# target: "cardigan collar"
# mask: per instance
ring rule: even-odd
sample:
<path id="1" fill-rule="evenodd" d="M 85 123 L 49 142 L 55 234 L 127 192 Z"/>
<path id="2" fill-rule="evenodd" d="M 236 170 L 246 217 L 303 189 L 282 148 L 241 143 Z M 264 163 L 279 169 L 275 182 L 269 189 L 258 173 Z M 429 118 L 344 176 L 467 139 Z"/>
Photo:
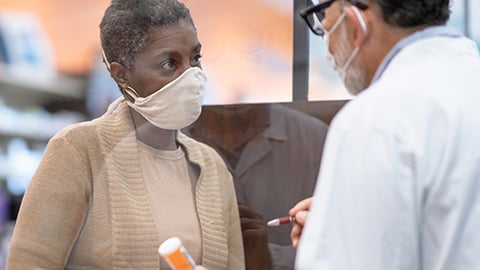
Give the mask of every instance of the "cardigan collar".
<path id="1" fill-rule="evenodd" d="M 143 180 L 134 125 L 130 115 L 129 108 L 123 100 L 119 99 L 112 104 L 105 115 L 98 119 L 102 123 L 97 126 L 102 147 L 101 151 L 105 156 L 105 166 L 109 188 L 111 210 L 113 251 L 112 249 L 113 269 L 158 269 L 160 263 L 157 251 L 159 242 L 150 204 Z M 215 162 L 197 142 L 187 137 L 179 131 L 176 139 L 186 151 L 187 159 L 200 167 L 200 175 L 195 194 L 197 209 L 202 231 L 202 256 L 204 265 L 217 265 L 221 268 L 227 265 L 228 247 L 225 222 L 222 211 L 222 193 L 218 181 L 217 170 Z"/>

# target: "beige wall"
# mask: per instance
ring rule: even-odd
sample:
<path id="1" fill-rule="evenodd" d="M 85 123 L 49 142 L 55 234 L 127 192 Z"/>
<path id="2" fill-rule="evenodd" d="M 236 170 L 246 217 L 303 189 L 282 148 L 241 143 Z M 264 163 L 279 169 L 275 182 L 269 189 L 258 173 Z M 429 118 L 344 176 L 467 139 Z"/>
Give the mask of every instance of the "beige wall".
<path id="1" fill-rule="evenodd" d="M 37 15 L 46 33 L 53 48 L 56 65 L 59 71 L 69 73 L 83 73 L 90 68 L 93 55 L 99 44 L 98 39 L 99 32 L 98 25 L 105 9 L 110 2 L 107 0 L 84 0 L 80 1 L 62 0 L 0 0 L 0 9 L 9 9 L 32 12 Z"/>
<path id="2" fill-rule="evenodd" d="M 195 21 L 203 47 L 203 63 L 209 77 L 209 83 L 215 102 L 230 103 L 253 100 L 264 101 L 291 101 L 291 83 L 292 43 L 293 30 L 291 15 L 274 8 L 260 0 L 233 1 L 229 0 L 183 0 L 190 9 Z M 36 13 L 53 47 L 56 66 L 59 72 L 83 74 L 89 70 L 99 47 L 99 32 L 98 25 L 105 9 L 111 1 L 107 0 L 84 0 L 80 1 L 60 0 L 0 0 L 0 9 L 11 9 L 29 11 Z"/>

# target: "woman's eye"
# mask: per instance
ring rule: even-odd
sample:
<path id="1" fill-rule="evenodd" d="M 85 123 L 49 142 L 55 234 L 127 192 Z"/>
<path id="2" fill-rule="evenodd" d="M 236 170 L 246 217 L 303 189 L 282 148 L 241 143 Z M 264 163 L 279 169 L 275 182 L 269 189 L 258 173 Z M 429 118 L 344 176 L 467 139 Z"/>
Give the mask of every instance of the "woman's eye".
<path id="1" fill-rule="evenodd" d="M 201 57 L 203 57 L 199 54 L 198 54 L 194 56 L 193 59 L 192 65 L 196 66 L 199 65 L 200 65 L 201 61 Z"/>
<path id="2" fill-rule="evenodd" d="M 169 70 L 173 70 L 175 69 L 175 65 L 173 61 L 171 60 L 170 60 L 163 62 L 161 65 L 162 68 Z"/>

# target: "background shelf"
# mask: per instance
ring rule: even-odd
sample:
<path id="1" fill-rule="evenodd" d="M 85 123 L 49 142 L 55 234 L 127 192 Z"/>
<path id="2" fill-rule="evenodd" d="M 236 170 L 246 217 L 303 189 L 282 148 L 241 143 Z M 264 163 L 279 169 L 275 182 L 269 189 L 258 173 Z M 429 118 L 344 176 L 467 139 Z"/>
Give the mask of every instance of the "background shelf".
<path id="1" fill-rule="evenodd" d="M 42 106 L 54 102 L 80 100 L 84 97 L 85 79 L 81 77 L 68 76 L 64 75 L 59 76 L 52 80 L 41 80 L 33 78 L 26 78 L 12 77 L 5 74 L 0 74 L 0 95 L 6 104 L 10 106 L 19 108 L 33 106 Z"/>

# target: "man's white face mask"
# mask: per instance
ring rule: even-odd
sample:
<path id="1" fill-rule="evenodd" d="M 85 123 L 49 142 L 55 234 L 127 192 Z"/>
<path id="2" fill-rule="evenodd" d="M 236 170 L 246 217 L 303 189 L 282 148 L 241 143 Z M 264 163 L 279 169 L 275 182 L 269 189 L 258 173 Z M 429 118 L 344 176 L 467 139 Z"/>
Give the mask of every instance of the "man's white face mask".
<path id="1" fill-rule="evenodd" d="M 364 69 L 357 63 L 353 61 L 359 51 L 359 47 L 352 48 L 353 46 L 349 45 L 346 29 L 342 26 L 341 40 L 339 40 L 336 49 L 337 56 L 336 57 L 331 53 L 329 45 L 329 35 L 335 31 L 339 27 L 346 17 L 346 13 L 342 13 L 329 31 L 324 34 L 326 52 L 325 53 L 327 59 L 331 65 L 339 74 L 345 86 L 350 93 L 355 95 L 365 88 L 367 87 L 365 80 L 366 79 Z M 367 34 L 367 28 L 358 10 L 354 5 L 352 8 L 357 17 L 360 22 L 363 31 Z M 338 62 L 344 62 L 343 66 L 339 66 Z"/>
<path id="2" fill-rule="evenodd" d="M 135 89 L 128 87 L 124 90 L 133 100 L 133 102 L 127 99 L 127 104 L 146 119 L 150 123 L 155 126 L 163 129 L 172 130 L 177 130 L 185 127 L 196 121 L 200 115 L 203 100 L 206 81 L 206 77 L 203 71 L 197 67 L 191 67 L 177 78 L 147 97 L 140 97 Z"/>

